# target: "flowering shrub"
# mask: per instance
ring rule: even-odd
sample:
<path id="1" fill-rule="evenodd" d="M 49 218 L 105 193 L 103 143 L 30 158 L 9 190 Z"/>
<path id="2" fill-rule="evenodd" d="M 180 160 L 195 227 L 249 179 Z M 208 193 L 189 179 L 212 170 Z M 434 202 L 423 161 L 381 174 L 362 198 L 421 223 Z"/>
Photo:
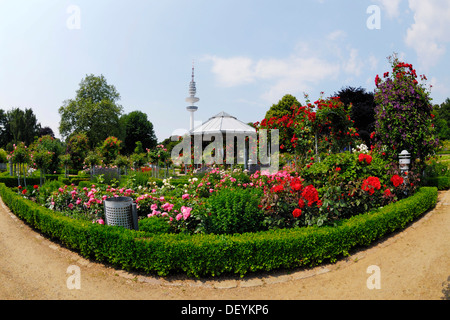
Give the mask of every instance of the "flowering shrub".
<path id="1" fill-rule="evenodd" d="M 106 138 L 100 148 L 100 151 L 106 165 L 112 164 L 116 158 L 120 153 L 121 145 L 122 145 L 122 141 L 117 138 L 113 136 L 111 136 Z"/>
<path id="2" fill-rule="evenodd" d="M 258 171 L 250 176 L 239 168 L 232 171 L 217 166 L 199 178 L 193 177 L 180 183 L 175 184 L 172 179 L 164 179 L 162 183 L 136 184 L 132 175 L 123 187 L 119 187 L 114 183 L 110 185 L 62 186 L 54 186 L 58 189 L 50 194 L 46 191 L 45 207 L 60 211 L 70 217 L 87 220 L 101 224 L 103 220 L 103 200 L 109 197 L 127 196 L 133 198 L 136 203 L 140 222 L 152 219 L 149 223 L 142 222 L 144 228 L 163 230 L 159 221 L 163 221 L 173 233 L 220 233 L 249 232 L 261 230 L 331 224 L 338 220 L 352 216 L 389 203 L 403 197 L 406 190 L 411 184 L 403 183 L 401 176 L 386 172 L 386 161 L 375 153 L 355 153 L 345 152 L 329 156 L 322 161 L 300 171 L 283 170 L 273 174 Z"/>
<path id="3" fill-rule="evenodd" d="M 354 142 L 358 140 L 358 134 L 353 126 L 354 121 L 350 117 L 350 110 L 346 109 L 344 104 L 340 101 L 338 97 L 333 97 L 326 99 L 319 99 L 313 103 L 309 102 L 304 106 L 300 106 L 294 105 L 291 107 L 292 113 L 281 117 L 272 117 L 253 124 L 256 129 L 278 129 L 280 132 L 280 152 L 286 152 L 295 153 L 299 159 L 301 165 L 312 165 L 311 154 L 323 152 L 333 152 L 340 151 L 346 148 Z"/>
<path id="4" fill-rule="evenodd" d="M 375 97 L 376 108 L 375 109 L 375 132 L 371 135 L 375 148 L 386 155 L 387 158 L 393 161 L 398 161 L 398 154 L 403 150 L 408 150 L 411 154 L 411 158 L 421 160 L 423 163 L 429 155 L 433 154 L 438 145 L 438 140 L 434 135 L 434 126 L 432 123 L 432 105 L 429 93 L 424 85 L 418 83 L 416 71 L 411 64 L 403 63 L 394 57 L 391 61 L 392 65 L 392 73 L 386 72 L 382 79 L 377 75 L 375 82 L 376 86 Z M 426 80 L 426 76 L 422 75 L 422 80 Z"/>

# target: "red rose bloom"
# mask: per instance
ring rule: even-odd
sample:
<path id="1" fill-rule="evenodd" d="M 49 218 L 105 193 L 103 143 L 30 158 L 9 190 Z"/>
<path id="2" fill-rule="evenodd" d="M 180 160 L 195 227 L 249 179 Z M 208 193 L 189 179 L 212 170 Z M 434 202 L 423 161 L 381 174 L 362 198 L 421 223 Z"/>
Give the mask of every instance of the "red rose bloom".
<path id="1" fill-rule="evenodd" d="M 292 190 L 295 191 L 299 191 L 303 189 L 302 181 L 298 178 L 294 178 L 291 182 L 290 185 Z"/>
<path id="2" fill-rule="evenodd" d="M 282 184 L 278 184 L 280 185 L 273 186 L 271 190 L 271 191 L 276 193 L 280 192 L 284 190 L 284 188 Z"/>
<path id="3" fill-rule="evenodd" d="M 302 208 L 305 206 L 305 203 L 303 199 L 300 199 L 298 202 L 299 207 Z"/>
<path id="4" fill-rule="evenodd" d="M 390 179 L 394 186 L 394 187 L 398 187 L 399 185 L 403 184 L 404 180 L 403 178 L 398 175 L 395 175 Z"/>
<path id="5" fill-rule="evenodd" d="M 368 164 L 370 164 L 372 160 L 372 156 L 366 154 L 360 153 L 362 154 L 359 154 L 358 160 L 361 162 L 365 161 Z"/>
<path id="6" fill-rule="evenodd" d="M 294 210 L 292 213 L 293 217 L 296 218 L 300 217 L 302 212 L 301 209 L 297 209 L 299 208 L 295 209 Z"/>
<path id="7" fill-rule="evenodd" d="M 318 192 L 314 187 L 313 185 L 310 185 L 306 187 L 302 193 L 303 198 L 308 201 L 308 206 L 312 206 L 313 203 L 319 200 L 318 196 Z"/>
<path id="8" fill-rule="evenodd" d="M 381 187 L 381 185 L 379 179 L 376 177 L 368 177 L 368 178 L 364 180 L 362 185 L 362 189 L 367 192 L 371 195 L 373 195 L 375 191 L 375 189 L 379 190 Z"/>

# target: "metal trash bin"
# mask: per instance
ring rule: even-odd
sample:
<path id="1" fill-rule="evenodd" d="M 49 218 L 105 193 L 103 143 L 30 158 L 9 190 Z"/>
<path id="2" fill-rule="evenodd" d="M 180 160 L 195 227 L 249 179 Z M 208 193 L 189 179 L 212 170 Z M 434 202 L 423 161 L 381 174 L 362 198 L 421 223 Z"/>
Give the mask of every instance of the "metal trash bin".
<path id="1" fill-rule="evenodd" d="M 137 210 L 136 205 L 131 197 L 112 197 L 106 199 L 103 201 L 104 205 L 105 221 L 106 225 L 115 226 L 121 226 L 130 229 L 138 230 L 138 223 Z"/>

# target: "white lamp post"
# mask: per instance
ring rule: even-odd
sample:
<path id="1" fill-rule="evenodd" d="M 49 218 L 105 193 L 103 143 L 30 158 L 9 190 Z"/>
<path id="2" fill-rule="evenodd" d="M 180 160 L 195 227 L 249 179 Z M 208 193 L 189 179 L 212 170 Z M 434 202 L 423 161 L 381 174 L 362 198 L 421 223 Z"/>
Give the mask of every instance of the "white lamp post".
<path id="1" fill-rule="evenodd" d="M 403 174 L 409 170 L 410 160 L 410 154 L 408 151 L 404 150 L 400 153 L 399 158 L 399 163 L 400 169 L 402 173 Z"/>

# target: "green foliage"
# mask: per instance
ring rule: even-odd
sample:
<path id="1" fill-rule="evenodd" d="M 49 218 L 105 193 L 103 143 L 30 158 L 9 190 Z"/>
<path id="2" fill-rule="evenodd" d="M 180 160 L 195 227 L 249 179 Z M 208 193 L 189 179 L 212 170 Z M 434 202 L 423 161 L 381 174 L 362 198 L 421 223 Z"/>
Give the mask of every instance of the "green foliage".
<path id="1" fill-rule="evenodd" d="M 80 133 L 78 134 L 74 134 L 70 136 L 67 142 L 67 146 L 66 153 L 70 155 L 72 165 L 72 169 L 79 170 L 83 169 L 83 164 L 87 154 L 90 150 L 88 142 L 88 136 L 84 133 Z"/>
<path id="2" fill-rule="evenodd" d="M 41 137 L 34 141 L 34 142 L 30 147 L 30 149 L 37 153 L 44 154 L 42 152 L 51 153 L 50 162 L 45 163 L 43 167 L 41 165 L 37 165 L 38 168 L 44 168 L 51 172 L 58 170 L 59 166 L 59 157 L 63 152 L 63 147 L 61 141 L 49 135 L 46 135 Z M 49 156 L 44 156 L 47 157 Z"/>
<path id="3" fill-rule="evenodd" d="M 120 150 L 122 146 L 122 141 L 113 136 L 108 136 L 103 143 L 100 148 L 100 152 L 104 160 L 104 163 L 107 165 L 113 164 L 113 163 L 119 154 Z"/>
<path id="4" fill-rule="evenodd" d="M 358 129 L 359 136 L 367 146 L 371 146 L 370 139 L 370 133 L 374 131 L 374 111 L 375 105 L 373 92 L 367 92 L 363 87 L 355 88 L 350 86 L 340 90 L 340 91 L 334 94 L 334 96 L 339 98 L 345 105 L 348 110 L 351 110 L 351 118 L 354 122 L 354 127 Z"/>
<path id="5" fill-rule="evenodd" d="M 7 163 L 8 161 L 7 156 L 8 156 L 7 152 L 3 149 L 0 149 L 0 163 Z"/>
<path id="6" fill-rule="evenodd" d="M 265 118 L 269 119 L 273 117 L 281 118 L 285 115 L 291 115 L 292 111 L 291 107 L 295 105 L 295 106 L 299 106 L 301 105 L 297 98 L 289 94 L 286 94 L 277 104 L 273 104 L 270 108 L 266 113 Z"/>
<path id="7" fill-rule="evenodd" d="M 133 168 L 138 169 L 146 163 L 146 154 L 144 153 L 139 154 L 137 153 L 133 153 L 129 158 L 133 167 Z"/>
<path id="8" fill-rule="evenodd" d="M 448 98 L 440 105 L 435 105 L 433 111 L 434 119 L 434 123 L 436 127 L 436 134 L 440 140 L 450 140 L 450 98 Z"/>
<path id="9" fill-rule="evenodd" d="M 101 157 L 99 153 L 95 151 L 89 151 L 85 158 L 84 162 L 85 164 L 86 165 L 91 168 L 96 165 L 99 165 L 101 160 Z"/>
<path id="10" fill-rule="evenodd" d="M 253 232 L 261 230 L 262 223 L 264 218 L 264 212 L 258 207 L 261 194 L 249 189 L 244 190 L 238 189 L 225 189 L 207 198 L 203 214 L 204 226 L 205 233 L 224 234 L 229 234 L 249 232 Z"/>
<path id="11" fill-rule="evenodd" d="M 155 216 L 147 219 L 140 219 L 139 222 L 139 230 L 142 231 L 155 234 L 164 234 L 171 233 L 172 229 L 165 219 Z"/>
<path id="12" fill-rule="evenodd" d="M 17 145 L 20 142 L 24 142 L 28 146 L 32 143 L 39 134 L 40 125 L 37 121 L 37 119 L 32 109 L 25 109 L 25 111 L 18 108 L 15 108 L 7 112 L 6 117 L 7 127 L 9 127 L 9 132 L 8 136 L 12 139 L 13 143 Z"/>
<path id="13" fill-rule="evenodd" d="M 135 146 L 135 142 L 140 142 L 142 147 L 142 151 L 134 152 L 138 153 L 142 153 L 146 149 L 151 149 L 155 147 L 157 143 L 156 134 L 155 136 L 153 125 L 148 119 L 147 114 L 140 111 L 134 111 L 127 114 L 121 115 L 120 122 L 122 127 L 124 131 L 124 154 L 129 155 L 133 152 Z"/>
<path id="14" fill-rule="evenodd" d="M 59 113 L 61 118 L 59 130 L 63 137 L 68 137 L 74 133 L 85 133 L 88 138 L 88 142 L 91 149 L 96 147 L 109 136 L 120 136 L 120 127 L 119 118 L 124 108 L 116 103 L 121 97 L 114 86 L 108 84 L 104 76 L 87 75 L 81 82 L 75 98 L 64 101 L 64 105 L 59 108 Z"/>

